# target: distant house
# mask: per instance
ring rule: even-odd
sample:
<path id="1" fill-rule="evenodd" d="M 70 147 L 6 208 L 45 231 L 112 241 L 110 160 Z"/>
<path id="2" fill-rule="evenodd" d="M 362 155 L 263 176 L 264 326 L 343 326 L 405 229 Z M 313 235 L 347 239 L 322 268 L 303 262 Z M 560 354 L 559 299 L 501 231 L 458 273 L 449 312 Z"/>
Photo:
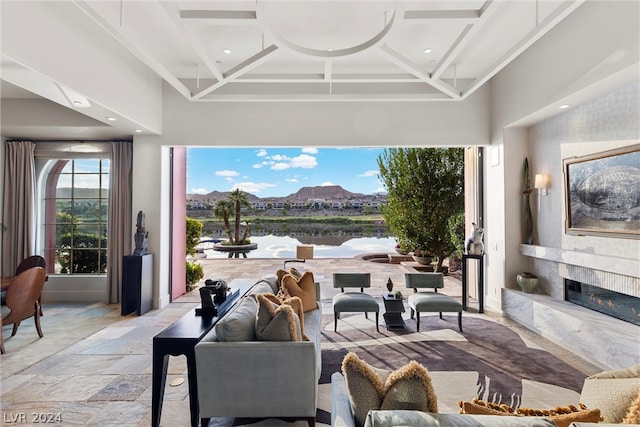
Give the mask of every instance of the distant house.
<path id="1" fill-rule="evenodd" d="M 207 207 L 203 202 L 199 201 L 188 201 L 187 204 L 187 209 L 206 209 Z"/>

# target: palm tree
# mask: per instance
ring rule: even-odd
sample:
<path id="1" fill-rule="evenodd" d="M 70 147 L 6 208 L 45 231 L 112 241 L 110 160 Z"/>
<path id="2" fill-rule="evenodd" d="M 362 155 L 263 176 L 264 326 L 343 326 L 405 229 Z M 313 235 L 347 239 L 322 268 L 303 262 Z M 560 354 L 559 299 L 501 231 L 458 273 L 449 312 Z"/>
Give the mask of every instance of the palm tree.
<path id="1" fill-rule="evenodd" d="M 242 244 L 246 234 L 246 228 L 245 230 L 245 234 L 241 241 L 240 234 L 240 226 L 241 222 L 240 220 L 242 207 L 249 207 L 250 205 L 247 199 L 247 194 L 240 189 L 236 189 L 229 194 L 229 199 L 235 208 L 235 212 L 234 237 L 232 244 Z"/>
<path id="2" fill-rule="evenodd" d="M 225 232 L 227 233 L 230 243 L 233 244 L 233 236 L 231 232 L 231 228 L 229 218 L 234 209 L 234 204 L 229 200 L 226 199 L 218 201 L 214 210 L 214 215 L 223 219 L 225 227 Z"/>

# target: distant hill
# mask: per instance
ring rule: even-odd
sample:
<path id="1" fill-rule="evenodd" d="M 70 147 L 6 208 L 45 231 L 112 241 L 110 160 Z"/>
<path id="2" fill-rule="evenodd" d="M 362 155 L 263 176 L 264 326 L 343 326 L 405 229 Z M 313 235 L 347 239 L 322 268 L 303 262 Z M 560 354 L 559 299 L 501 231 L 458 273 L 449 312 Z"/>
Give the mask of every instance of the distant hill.
<path id="1" fill-rule="evenodd" d="M 349 192 L 338 185 L 334 185 L 332 186 L 326 186 L 304 187 L 287 197 L 289 199 L 298 200 L 321 199 L 347 199 L 355 197 L 362 197 L 362 194 Z"/>
<path id="2" fill-rule="evenodd" d="M 304 187 L 296 192 L 285 197 L 269 197 L 265 199 L 274 200 L 298 200 L 305 201 L 309 199 L 331 199 L 331 200 L 363 197 L 365 195 L 358 193 L 352 193 L 338 185 L 326 186 Z M 225 192 L 213 191 L 207 194 L 187 194 L 187 201 L 196 201 L 212 203 L 227 198 L 230 192 Z M 247 193 L 247 198 L 249 202 L 253 202 L 264 199 L 250 193 Z"/>

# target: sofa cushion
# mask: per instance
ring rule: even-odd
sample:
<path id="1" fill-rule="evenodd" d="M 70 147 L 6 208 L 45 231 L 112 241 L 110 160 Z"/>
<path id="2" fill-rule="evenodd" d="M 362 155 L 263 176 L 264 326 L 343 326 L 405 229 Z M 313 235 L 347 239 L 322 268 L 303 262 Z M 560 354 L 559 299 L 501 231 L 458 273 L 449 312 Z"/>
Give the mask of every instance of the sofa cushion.
<path id="1" fill-rule="evenodd" d="M 414 361 L 391 373 L 384 379 L 377 370 L 361 359 L 355 353 L 349 352 L 343 360 L 342 369 L 354 414 L 356 425 L 364 426 L 368 411 L 382 409 L 401 409 L 437 412 L 437 399 L 431 383 L 430 377 L 426 368 Z"/>
<path id="2" fill-rule="evenodd" d="M 600 409 L 589 409 L 584 405 L 580 403 L 580 409 L 572 405 L 564 407 L 558 407 L 548 410 L 524 408 L 519 408 L 515 409 L 503 404 L 499 405 L 485 402 L 478 399 L 474 399 L 470 402 L 460 402 L 461 413 L 468 414 L 506 416 L 535 417 L 544 416 L 552 419 L 558 427 L 567 427 L 573 422 L 591 422 L 598 423 L 600 420 Z"/>
<path id="3" fill-rule="evenodd" d="M 534 417 L 517 417 L 509 416 L 499 417 L 484 415 L 446 414 L 429 413 L 417 411 L 399 410 L 388 411 L 376 410 L 378 411 L 370 411 L 366 420 L 365 427 L 396 427 L 400 426 L 423 427 L 445 427 L 443 426 L 470 427 L 556 427 L 556 425 L 550 418 Z"/>
<path id="4" fill-rule="evenodd" d="M 627 413 L 629 407 L 640 390 L 640 364 L 621 369 L 605 371 L 591 376 L 585 379 L 580 398 L 580 401 L 589 407 L 596 407 L 601 409 L 603 420 L 606 423 L 620 423 Z"/>
<path id="5" fill-rule="evenodd" d="M 274 294 L 278 292 L 279 284 L 279 280 L 277 276 L 275 275 L 268 275 L 270 276 L 266 276 L 257 282 L 256 281 L 256 285 L 260 283 L 265 283 L 269 285 L 270 289 L 268 292 L 274 293 Z"/>
<path id="6" fill-rule="evenodd" d="M 218 341 L 240 342 L 241 341 L 252 341 L 256 339 L 255 328 L 255 322 L 258 305 L 254 296 L 249 295 L 242 298 L 237 307 L 227 314 L 219 321 L 215 324 L 215 331 Z"/>
<path id="7" fill-rule="evenodd" d="M 272 302 L 277 305 L 281 305 L 285 304 L 291 306 L 297 316 L 298 316 L 299 320 L 301 334 L 304 341 L 309 341 L 309 338 L 305 334 L 305 330 L 304 313 L 301 299 L 298 297 L 291 297 L 282 301 L 277 298 L 274 294 L 270 293 L 263 294 L 263 296 L 268 299 Z"/>
<path id="8" fill-rule="evenodd" d="M 302 341 L 302 336 L 300 320 L 291 305 L 284 304 L 280 305 L 276 304 L 262 294 L 257 295 L 258 307 L 258 313 L 255 320 L 256 324 L 256 339 L 263 341 Z"/>
<path id="9" fill-rule="evenodd" d="M 285 275 L 282 279 L 281 288 L 284 288 L 292 296 L 300 297 L 305 312 L 316 309 L 318 305 L 316 301 L 316 291 L 314 278 L 312 272 L 307 271 L 298 279 L 294 276 L 290 274 Z"/>

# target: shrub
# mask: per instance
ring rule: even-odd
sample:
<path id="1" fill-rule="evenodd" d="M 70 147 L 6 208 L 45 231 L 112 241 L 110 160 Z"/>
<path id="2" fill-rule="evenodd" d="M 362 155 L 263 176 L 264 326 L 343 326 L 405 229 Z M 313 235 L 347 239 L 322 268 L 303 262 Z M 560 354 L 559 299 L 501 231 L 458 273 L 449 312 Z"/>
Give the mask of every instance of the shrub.
<path id="1" fill-rule="evenodd" d="M 194 286 L 198 281 L 204 277 L 203 266 L 195 262 L 186 262 L 186 288 L 187 292 L 193 291 Z"/>

